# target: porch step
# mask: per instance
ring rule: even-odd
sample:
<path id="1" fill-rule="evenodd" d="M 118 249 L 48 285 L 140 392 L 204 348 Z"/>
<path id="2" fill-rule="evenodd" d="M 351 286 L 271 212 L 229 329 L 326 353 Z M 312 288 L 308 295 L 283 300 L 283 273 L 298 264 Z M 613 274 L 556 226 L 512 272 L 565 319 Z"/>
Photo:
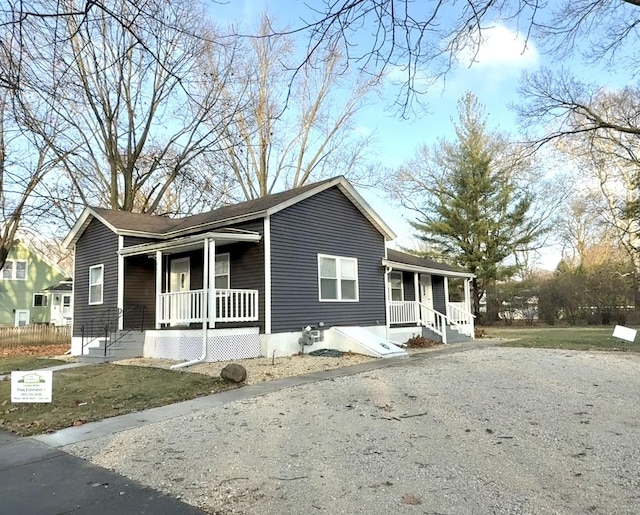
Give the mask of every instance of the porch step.
<path id="1" fill-rule="evenodd" d="M 77 357 L 81 362 L 100 363 L 113 361 L 130 358 L 139 357 L 143 356 L 144 337 L 144 333 L 139 331 L 119 331 L 113 335 L 113 343 L 109 344 L 108 338 L 98 338 L 95 343 L 88 346 L 84 349 L 84 354 Z M 108 347 L 105 356 L 105 340 L 107 340 Z"/>
<path id="2" fill-rule="evenodd" d="M 446 331 L 448 344 L 469 342 L 472 341 L 472 338 L 460 333 L 456 330 L 451 328 L 452 327 L 447 326 Z M 442 341 L 442 337 L 427 327 L 422 326 L 422 336 L 437 341 Z"/>

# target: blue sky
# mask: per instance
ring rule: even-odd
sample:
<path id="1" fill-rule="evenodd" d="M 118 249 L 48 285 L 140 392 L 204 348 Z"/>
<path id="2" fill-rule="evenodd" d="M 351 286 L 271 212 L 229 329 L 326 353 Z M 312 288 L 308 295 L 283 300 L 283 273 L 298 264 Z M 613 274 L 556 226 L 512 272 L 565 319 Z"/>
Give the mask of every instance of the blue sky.
<path id="1" fill-rule="evenodd" d="M 422 98 L 427 110 L 409 119 L 401 119 L 392 105 L 398 90 L 391 86 L 385 87 L 383 102 L 377 101 L 360 112 L 357 118 L 358 131 L 374 133 L 376 138 L 375 157 L 385 166 L 391 168 L 397 167 L 412 157 L 418 147 L 424 144 L 431 145 L 439 138 L 451 138 L 453 134 L 453 121 L 457 120 L 457 101 L 468 90 L 473 92 L 485 107 L 488 116 L 487 121 L 489 127 L 518 135 L 515 113 L 507 106 L 521 102 L 517 91 L 519 78 L 524 71 L 532 72 L 542 67 L 556 68 L 562 66 L 571 68 L 579 79 L 617 86 L 624 85 L 624 79 L 591 67 L 585 67 L 577 61 L 561 62 L 540 52 L 533 39 L 525 43 L 524 36 L 512 28 L 496 23 L 490 31 L 472 66 L 468 66 L 471 56 L 462 56 L 460 64 L 448 74 L 445 83 L 441 82 L 432 87 Z M 310 17 L 308 8 L 303 1 L 231 0 L 228 4 L 215 5 L 212 10 L 219 23 L 240 22 L 245 26 L 253 25 L 265 10 L 275 16 L 279 25 L 299 26 L 300 17 Z M 399 245 L 412 247 L 414 240 L 411 229 L 407 222 L 413 215 L 374 192 L 362 191 L 363 195 L 397 233 Z M 542 268 L 554 269 L 560 257 L 559 249 L 550 248 L 541 256 L 539 263 Z"/>

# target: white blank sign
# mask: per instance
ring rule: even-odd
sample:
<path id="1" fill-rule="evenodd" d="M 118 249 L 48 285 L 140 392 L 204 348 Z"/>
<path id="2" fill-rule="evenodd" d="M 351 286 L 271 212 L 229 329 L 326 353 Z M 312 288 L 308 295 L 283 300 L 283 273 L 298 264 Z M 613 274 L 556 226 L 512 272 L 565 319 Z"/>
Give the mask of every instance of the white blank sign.
<path id="1" fill-rule="evenodd" d="M 637 330 L 632 329 L 624 326 L 616 325 L 612 335 L 614 337 L 632 342 L 636 339 Z"/>

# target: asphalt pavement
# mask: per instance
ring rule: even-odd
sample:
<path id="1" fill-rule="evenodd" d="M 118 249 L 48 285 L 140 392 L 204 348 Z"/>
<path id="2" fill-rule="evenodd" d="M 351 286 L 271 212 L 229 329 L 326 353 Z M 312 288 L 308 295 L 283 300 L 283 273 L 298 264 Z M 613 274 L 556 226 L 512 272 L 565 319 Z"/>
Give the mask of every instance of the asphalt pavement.
<path id="1" fill-rule="evenodd" d="M 0 432 L 0 513 L 7 515 L 59 515 L 69 513 L 99 515 L 115 514 L 124 515 L 166 514 L 177 515 L 198 515 L 204 513 L 196 508 L 122 476 L 95 465 L 31 438 L 21 438 L 6 432 Z"/>

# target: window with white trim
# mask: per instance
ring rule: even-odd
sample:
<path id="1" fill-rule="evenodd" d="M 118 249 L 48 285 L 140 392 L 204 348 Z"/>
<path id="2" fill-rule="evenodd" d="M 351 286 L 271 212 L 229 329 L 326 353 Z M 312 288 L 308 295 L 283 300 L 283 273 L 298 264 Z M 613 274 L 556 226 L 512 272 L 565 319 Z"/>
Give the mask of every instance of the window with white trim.
<path id="1" fill-rule="evenodd" d="M 1 272 L 0 277 L 4 280 L 18 280 L 25 281 L 27 277 L 27 260 L 6 260 Z"/>
<path id="2" fill-rule="evenodd" d="M 214 283 L 216 289 L 230 289 L 230 253 L 223 254 L 216 255 L 215 260 L 215 274 Z"/>
<path id="3" fill-rule="evenodd" d="M 48 304 L 48 298 L 46 294 L 41 294 L 37 293 L 33 295 L 33 307 L 46 307 Z"/>
<path id="4" fill-rule="evenodd" d="M 320 301 L 358 301 L 358 280 L 357 259 L 337 256 L 322 255 L 318 253 L 319 297 Z"/>
<path id="5" fill-rule="evenodd" d="M 92 266 L 89 269 L 89 305 L 102 304 L 103 302 L 103 294 L 104 272 L 104 264 Z"/>
<path id="6" fill-rule="evenodd" d="M 389 272 L 389 283 L 390 301 L 404 301 L 403 278 L 403 273 L 395 270 L 394 272 Z"/>

